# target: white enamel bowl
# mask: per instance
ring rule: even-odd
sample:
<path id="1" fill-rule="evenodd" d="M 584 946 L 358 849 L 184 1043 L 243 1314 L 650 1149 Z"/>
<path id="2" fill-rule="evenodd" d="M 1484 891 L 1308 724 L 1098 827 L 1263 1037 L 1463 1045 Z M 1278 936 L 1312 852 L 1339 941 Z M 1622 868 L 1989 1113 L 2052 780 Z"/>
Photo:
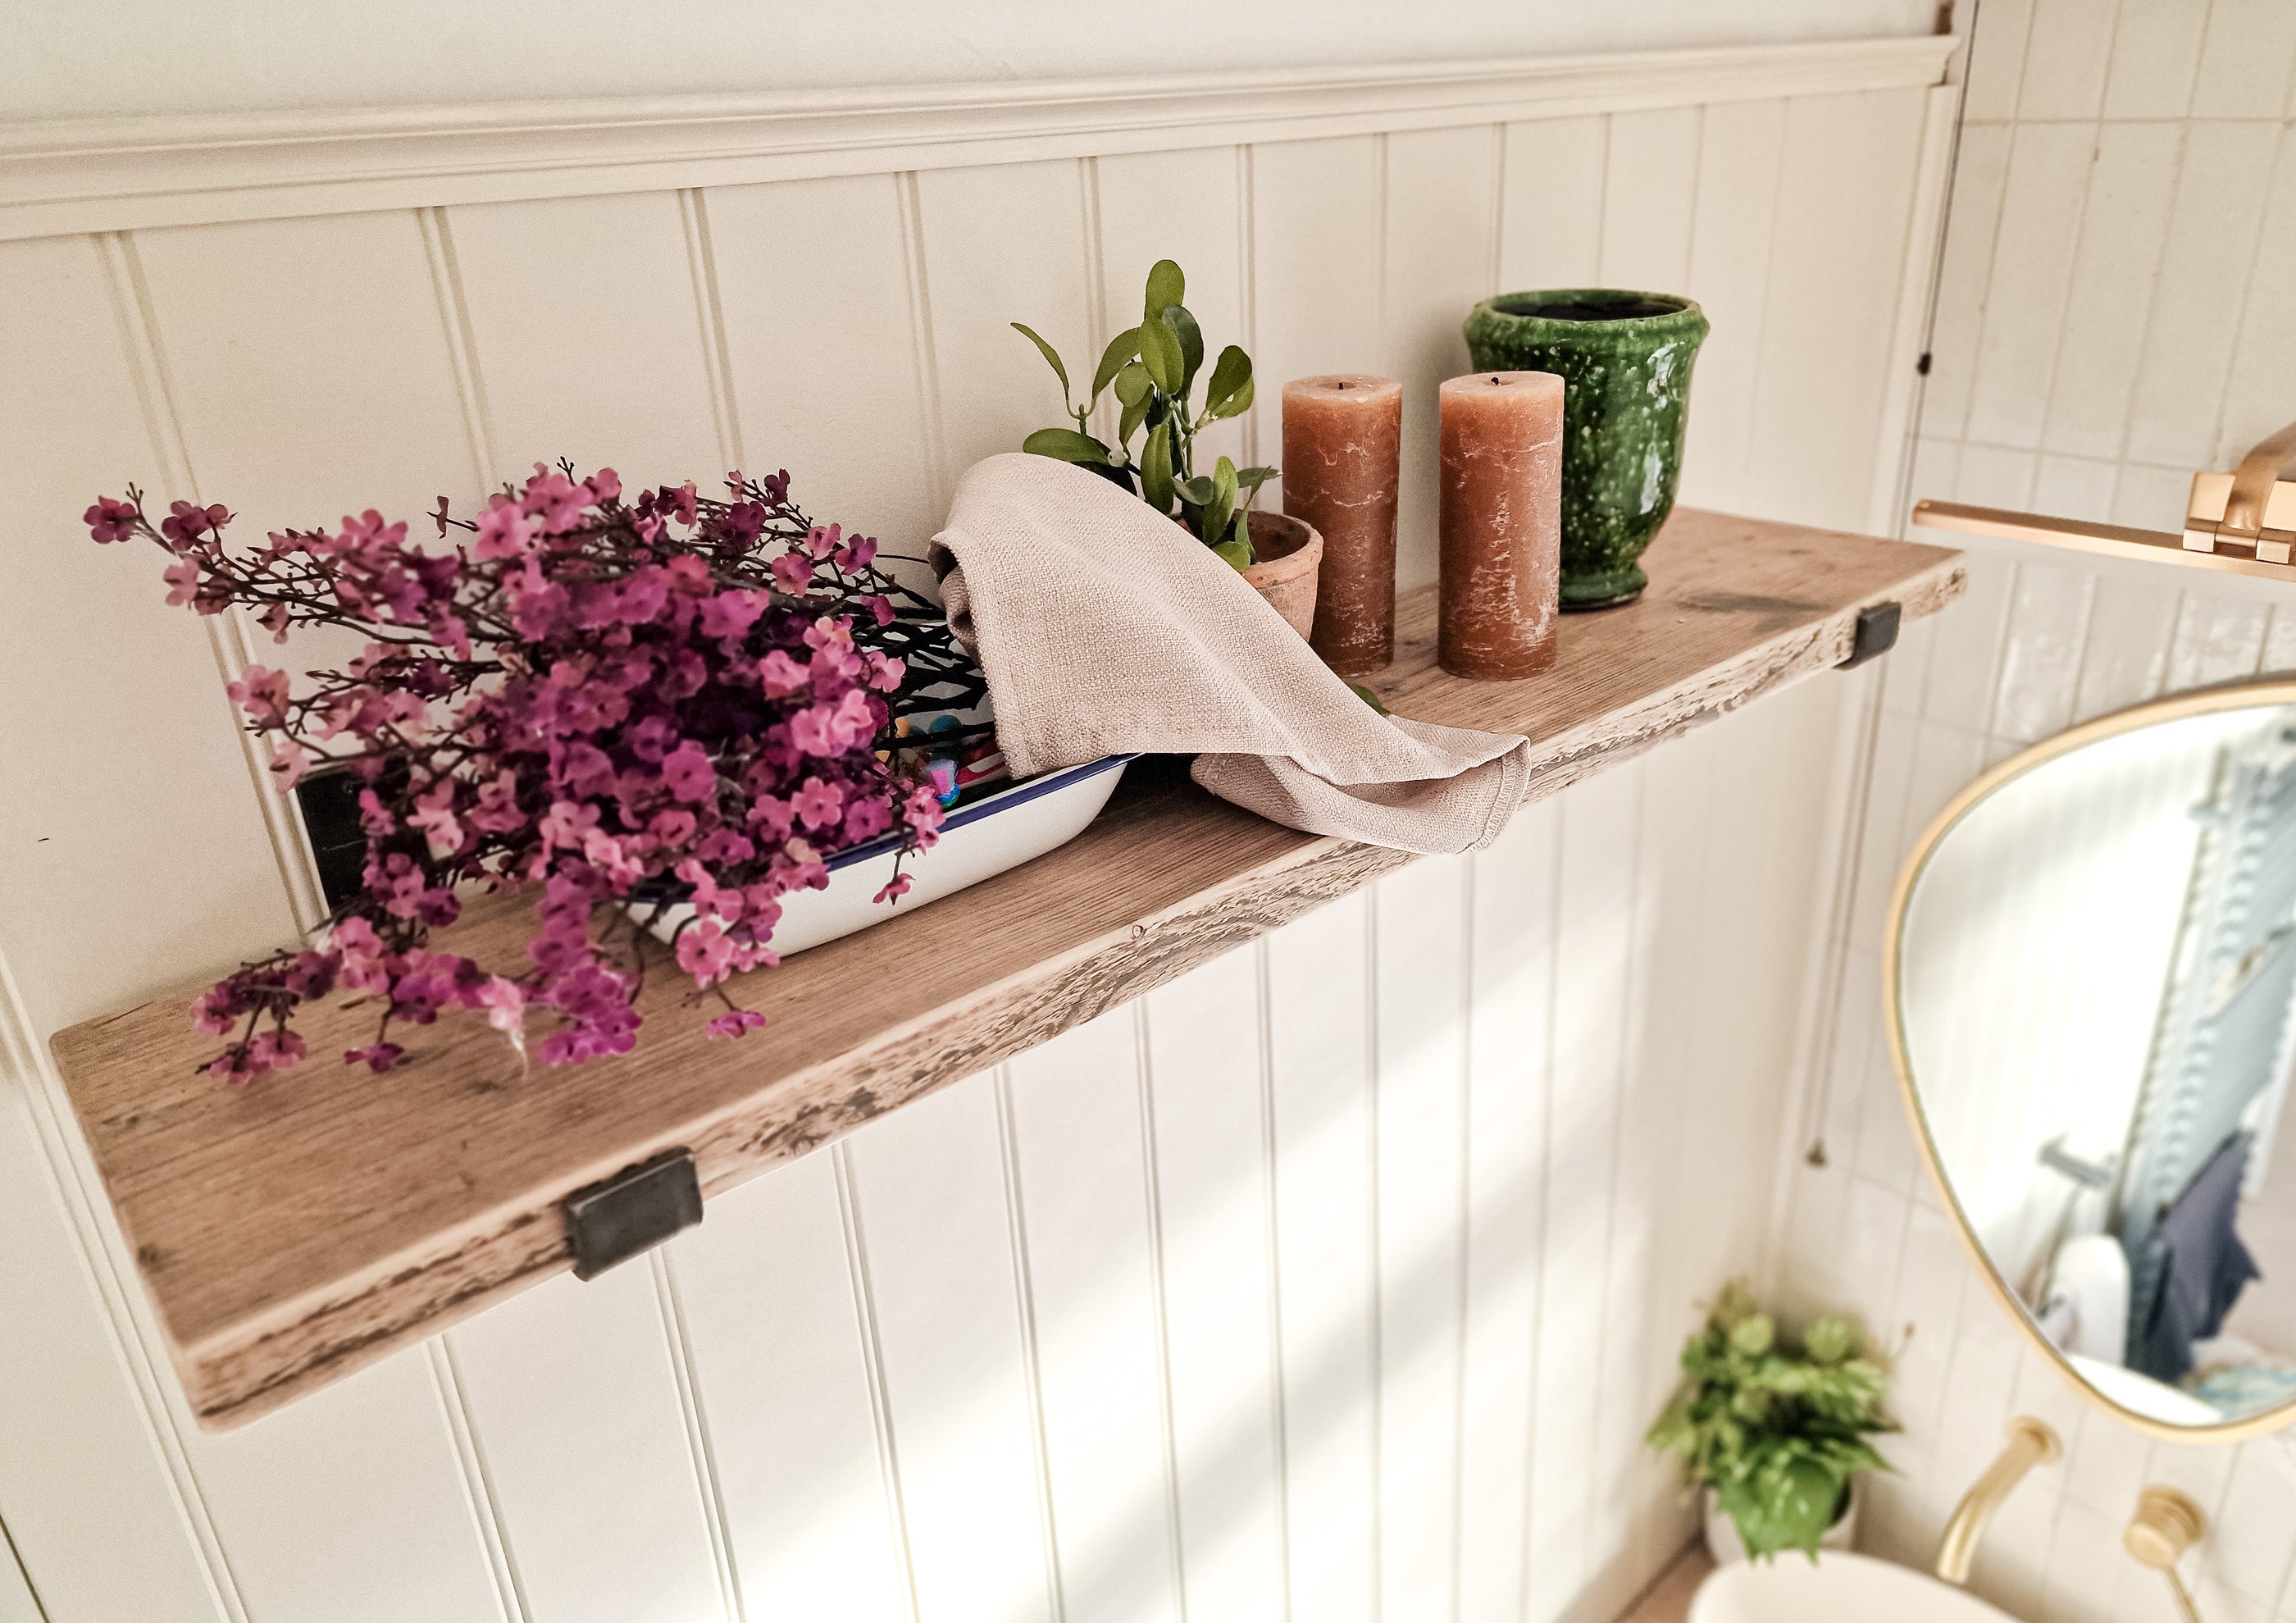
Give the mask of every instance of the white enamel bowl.
<path id="1" fill-rule="evenodd" d="M 899 840 L 890 836 L 840 852 L 827 859 L 831 881 L 825 889 L 792 891 L 781 898 L 783 913 L 770 943 L 783 957 L 829 942 L 943 898 L 1055 848 L 1079 834 L 1107 803 L 1133 756 L 1123 755 L 1037 775 L 949 812 L 931 850 L 912 855 L 899 865 L 914 881 L 906 897 L 880 906 L 873 898 L 894 875 Z M 667 942 L 693 913 L 690 905 L 679 904 L 659 909 L 632 905 L 654 936 Z"/>
<path id="2" fill-rule="evenodd" d="M 1687 1623 L 2016 1623 L 2010 1616 L 1956 1587 L 1904 1567 L 1848 1553 L 1824 1552 L 1815 1563 L 1798 1552 L 1787 1552 L 1764 1562 L 1736 1562 L 1719 1568 L 1703 1582 L 1692 1604 Z"/>

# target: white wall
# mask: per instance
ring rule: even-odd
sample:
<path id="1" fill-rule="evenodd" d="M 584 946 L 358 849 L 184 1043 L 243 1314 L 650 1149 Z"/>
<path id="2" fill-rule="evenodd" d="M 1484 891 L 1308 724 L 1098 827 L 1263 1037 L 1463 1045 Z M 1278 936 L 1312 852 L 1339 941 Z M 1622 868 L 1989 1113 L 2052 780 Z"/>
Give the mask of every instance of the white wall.
<path id="1" fill-rule="evenodd" d="M 773 1619 L 1607 1619 L 1688 1531 L 1687 1515 L 1639 1443 L 1696 1298 L 1759 1258 L 1848 684 L 1824 677 L 1570 791 L 1472 861 L 1422 863 L 1150 998 L 714 1202 L 700 1230 L 597 1283 L 559 1280 L 236 1433 L 191 1424 L 44 1052 L 46 1034 L 281 936 L 299 870 L 275 856 L 217 679 L 237 652 L 160 602 L 151 561 L 87 545 L 75 516 L 100 488 L 229 501 L 254 528 L 370 503 L 406 514 L 558 453 L 663 474 L 787 463 L 815 508 L 906 543 L 929 533 L 955 472 L 1045 420 L 1047 380 L 1005 321 L 1026 317 L 1075 350 L 1106 332 L 1154 256 L 1177 254 L 1209 334 L 1240 335 L 1270 380 L 1340 366 L 1403 376 L 1414 416 L 1406 570 L 1430 574 L 1430 408 L 1469 302 L 1500 287 L 1593 280 L 1686 289 L 1717 324 L 1699 374 L 1685 494 L 1706 504 L 1854 526 L 1890 474 L 1884 448 L 1930 94 L 1917 79 L 1890 89 L 1761 95 L 1334 137 L 666 190 L 138 229 L 0 243 L 0 465 L 14 471 L 0 635 L 0 1512 L 53 1623 L 680 1623 Z"/>
<path id="2" fill-rule="evenodd" d="M 385 105 L 1184 72 L 1201 70 L 1379 63 L 1923 34 L 1933 25 L 1931 0 L 1640 1 L 1630 7 L 1591 0 L 1464 0 L 1401 7 L 1382 0 L 1170 0 L 1148 9 L 1079 5 L 1070 0 L 882 0 L 860 7 L 808 0 L 214 0 L 185 6 L 161 0 L 25 0 L 0 13 L 0 119 L 67 119 L 348 105 Z"/>
<path id="3" fill-rule="evenodd" d="M 1782 1241 L 1784 1286 L 1801 1307 L 1849 1305 L 1902 1347 L 1894 1401 L 1906 1430 L 1890 1449 L 1903 1474 L 1879 1480 L 1862 1538 L 1875 1549 L 1924 1566 L 1952 1504 L 1997 1449 L 2008 1414 L 2038 1413 L 2065 1434 L 2072 1458 L 2038 1473 L 2010 1501 L 1978 1562 L 1977 1589 L 2023 1618 L 2050 1623 L 2151 1622 L 2169 1606 L 2156 1578 L 2128 1562 L 2117 1541 L 2143 1481 L 2166 1480 L 2192 1490 L 2211 1517 L 2201 1606 L 2212 1623 L 2296 1619 L 2296 1459 L 2284 1440 L 2220 1448 L 2154 1443 L 2084 1406 L 2020 1340 L 1980 1284 L 1916 1161 L 1882 1037 L 1879 949 L 1890 881 L 1931 815 L 1984 766 L 2076 721 L 2165 692 L 2296 665 L 2296 586 L 2226 581 L 2173 566 L 2110 562 L 2037 546 L 1973 542 L 1971 596 L 1935 623 L 1915 627 L 1881 672 L 1869 715 L 1852 886 L 1838 916 L 1830 1069 L 1800 1134 L 1805 1144 L 1822 1124 L 1827 1166 L 1793 1165 Z M 2192 471 L 2232 465 L 2247 445 L 2295 415 L 2288 289 L 2296 272 L 2296 157 L 2283 121 L 2296 87 L 2296 8 L 2264 0 L 1981 0 L 1910 494 L 2164 529 L 2176 527 Z"/>

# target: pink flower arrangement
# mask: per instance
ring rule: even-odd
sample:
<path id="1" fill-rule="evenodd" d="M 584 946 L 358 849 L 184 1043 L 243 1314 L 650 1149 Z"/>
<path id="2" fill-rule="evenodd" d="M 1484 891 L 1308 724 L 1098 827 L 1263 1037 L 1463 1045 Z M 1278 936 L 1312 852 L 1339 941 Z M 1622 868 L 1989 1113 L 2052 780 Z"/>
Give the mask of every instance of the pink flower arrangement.
<path id="1" fill-rule="evenodd" d="M 362 886 L 313 944 L 246 964 L 196 1000 L 197 1028 L 231 1040 L 208 1069 L 231 1083 L 296 1064 L 307 1053 L 291 1021 L 299 1005 L 341 993 L 373 999 L 381 1011 L 374 1041 L 343 1056 L 381 1073 L 402 1059 L 393 1026 L 429 1024 L 448 1007 L 477 1011 L 523 1051 L 529 1018 L 548 1012 L 540 1060 L 568 1064 L 633 1048 L 646 935 L 621 902 L 687 898 L 695 909 L 670 951 L 697 990 L 724 1004 L 709 1033 L 735 1037 L 766 1022 L 726 996 L 728 977 L 778 962 L 769 942 L 786 893 L 827 883 L 825 855 L 898 831 L 903 855 L 932 845 L 943 814 L 929 764 L 892 748 L 907 715 L 957 708 L 979 693 L 979 678 L 931 604 L 878 572 L 874 540 L 811 523 L 789 500 L 787 472 L 753 482 L 731 473 L 725 501 L 699 497 L 692 482 L 625 497 L 618 475 L 540 465 L 523 487 L 497 493 L 473 521 L 431 514 L 451 550 L 427 551 L 372 510 L 331 531 L 284 531 L 244 552 L 224 545 L 230 512 L 177 501 L 155 529 L 136 491 L 100 500 L 84 516 L 98 544 L 142 536 L 166 550 L 168 601 L 208 616 L 242 607 L 281 643 L 302 624 L 353 627 L 368 640 L 347 669 L 314 672 L 300 687 L 285 672 L 250 665 L 227 692 L 268 748 L 278 791 L 321 766 L 356 773 L 366 850 Z M 537 887 L 537 927 L 523 965 L 497 972 L 428 942 L 460 914 L 459 889 Z M 898 873 L 879 900 L 907 889 Z"/>

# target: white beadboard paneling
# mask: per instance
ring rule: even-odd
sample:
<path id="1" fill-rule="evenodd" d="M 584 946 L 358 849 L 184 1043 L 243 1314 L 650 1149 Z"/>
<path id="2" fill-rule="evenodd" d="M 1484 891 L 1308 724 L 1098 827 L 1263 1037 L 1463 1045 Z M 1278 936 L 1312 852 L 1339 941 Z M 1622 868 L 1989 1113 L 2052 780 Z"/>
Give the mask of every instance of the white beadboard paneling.
<path id="1" fill-rule="evenodd" d="M 1667 291 L 1681 290 L 1687 275 L 1700 160 L 1702 118 L 1698 108 L 1677 108 L 1614 114 L 1611 119 L 1604 176 L 1603 225 L 1599 275 L 1606 285 Z"/>
<path id="2" fill-rule="evenodd" d="M 857 1623 L 899 1623 L 910 1614 L 900 1518 L 872 1402 L 872 1349 L 865 1344 L 832 1156 L 815 1154 L 711 1201 L 707 1222 L 675 1242 L 671 1253 L 743 1608 L 750 1619 L 836 1617 Z"/>
<path id="3" fill-rule="evenodd" d="M 169 389 L 201 501 L 229 504 L 247 531 L 335 524 L 345 512 L 373 507 L 416 529 L 439 493 L 477 492 L 489 476 L 472 463 L 439 299 L 417 220 L 411 212 L 181 228 L 139 234 L 135 242 L 160 338 Z"/>
<path id="4" fill-rule="evenodd" d="M 920 555 L 944 513 L 938 455 L 929 450 L 931 414 L 921 300 L 914 298 L 902 176 L 870 175 L 710 190 L 705 196 L 735 407 L 752 473 L 791 471 L 793 496 L 813 518 L 877 536 L 888 550 Z M 837 321 L 811 320 L 798 313 L 834 308 L 844 313 Z"/>
<path id="5" fill-rule="evenodd" d="M 2087 125 L 2021 125 L 2013 137 L 1989 283 L 1987 319 L 1981 332 L 1967 429 L 1970 439 L 2027 449 L 2039 444 L 2059 334 L 2050 324 L 2032 319 L 2033 311 L 2062 308 L 2070 283 L 2095 141 L 2094 129 Z"/>
<path id="6" fill-rule="evenodd" d="M 1268 1023 L 1279 1278 L 1283 1284 L 1281 1329 L 1291 1590 L 1293 1617 L 1364 1623 L 1378 1615 L 1378 1389 L 1374 1129 L 1371 1089 L 1368 896 L 1360 892 L 1331 904 L 1267 939 Z M 1519 1495 L 1525 1454 L 1505 1462 Z"/>
<path id="7" fill-rule="evenodd" d="M 1398 519 L 1398 582 L 1405 589 L 1437 578 L 1438 387 L 1442 381 L 1466 372 L 1471 364 L 1461 328 L 1470 308 L 1493 292 L 1493 213 L 1498 143 L 1491 127 L 1400 134 L 1385 139 L 1384 218 L 1380 372 L 1400 379 L 1406 389 Z"/>
<path id="8" fill-rule="evenodd" d="M 50 1610 L 49 1623 L 111 1617 L 162 1616 L 191 1622 L 226 1617 L 185 1528 L 168 1471 L 113 1341 L 75 1237 L 53 1198 L 18 1078 L 0 1076 L 0 1385 L 12 1396 L 0 1406 L 0 1514 Z"/>
<path id="9" fill-rule="evenodd" d="M 2174 124 L 2108 124 L 2095 134 L 2095 159 L 2088 174 L 2086 214 L 2061 321 L 2032 320 L 2038 307 L 2000 299 L 2001 325 L 2012 335 L 2022 327 L 2055 340 L 2055 382 L 2040 441 L 2052 451 L 2108 458 L 2119 455 L 2135 386 L 2140 348 L 2132 336 L 2142 332 L 2165 236 L 2184 132 Z"/>
<path id="10" fill-rule="evenodd" d="M 1680 491 L 1683 502 L 1738 512 L 1751 432 L 1751 408 L 1761 354 L 1763 310 L 1786 111 L 1779 102 L 1709 106 L 1703 110 L 1686 289 L 1709 316 L 1710 331 L 1697 357 Z"/>
<path id="11" fill-rule="evenodd" d="M 187 974 L 222 969 L 281 939 L 293 928 L 206 627 L 186 611 L 165 605 L 159 552 L 142 544 L 96 547 L 76 519 L 95 496 L 138 483 L 162 513 L 174 493 L 166 488 L 95 244 L 70 238 L 0 249 L 0 373 L 18 381 L 0 392 L 0 460 L 18 480 L 20 511 L 41 519 L 13 523 L 4 545 L 15 586 L 0 614 L 0 692 L 29 699 L 65 671 L 102 668 L 123 672 L 123 680 L 75 682 L 70 701 L 0 704 L 0 750 L 20 765 L 0 805 L 0 939 L 35 1027 L 43 1031 L 102 1012 Z M 135 773 L 170 785 L 166 799 L 137 792 Z M 29 387 L 40 379 L 70 380 L 65 388 Z"/>
<path id="12" fill-rule="evenodd" d="M 2177 619 L 2177 595 L 2163 583 L 2108 577 L 2096 582 L 2092 596 L 2089 631 L 2077 693 L 2074 720 L 2084 720 L 2146 699 L 2159 691 L 2166 676 L 2169 645 Z"/>
<path id="13" fill-rule="evenodd" d="M 17 1559 L 4 1527 L 0 1527 L 0 1623 L 47 1623 L 27 1576 Z"/>
<path id="14" fill-rule="evenodd" d="M 707 354 L 715 343 L 707 310 L 698 307 L 685 251 L 679 194 L 657 191 L 597 199 L 559 199 L 456 208 L 445 213 L 497 462 L 489 481 L 524 479 L 534 463 L 571 458 L 579 473 L 612 465 L 633 489 L 694 480 L 704 495 L 720 495 L 720 448 L 710 407 Z"/>
<path id="15" fill-rule="evenodd" d="M 1956 498 L 1964 504 L 2021 510 L 2030 507 L 2038 460 L 2032 453 L 1974 443 L 1964 446 L 1960 458 Z"/>
<path id="16" fill-rule="evenodd" d="M 1028 432 L 1062 423 L 1059 381 L 1032 345 L 1008 324 L 1025 322 L 1062 353 L 1072 384 L 1081 376 L 1086 388 L 1099 353 L 1092 340 L 1093 293 L 1086 262 L 1083 165 L 1062 161 L 927 171 L 915 176 L 941 434 L 942 476 L 951 486 L 961 471 L 987 455 L 1019 449 Z"/>
<path id="17" fill-rule="evenodd" d="M 1999 676 L 2001 693 L 1993 720 L 1993 731 L 2023 743 L 2036 742 L 2071 725 L 2095 580 L 2089 571 L 2034 560 L 2019 565 L 2012 594 Z"/>
<path id="18" fill-rule="evenodd" d="M 1590 117 L 1510 123 L 1505 132 L 1498 279 L 1505 292 L 1587 286 L 1598 279 L 1601 256 L 1609 119 Z"/>
<path id="19" fill-rule="evenodd" d="M 2187 127 L 2182 168 L 2170 217 L 2136 381 L 2124 455 L 2132 459 L 2198 469 L 2214 452 L 2220 402 L 2231 363 L 2240 310 L 2280 135 L 2277 122 L 2195 122 Z"/>
<path id="20" fill-rule="evenodd" d="M 411 1348 L 240 1431 L 187 1436 L 188 1451 L 253 1623 L 397 1623 L 410 1616 L 455 1623 L 499 1623 L 507 1609 L 472 1512 L 468 1488 L 423 1352 Z"/>
<path id="21" fill-rule="evenodd" d="M 1336 372 L 1377 372 L 1380 363 L 1383 160 L 1379 138 L 1365 136 L 1333 140 L 1265 143 L 1251 148 L 1252 344 L 1260 447 L 1272 463 L 1281 463 L 1280 401 L 1282 382 L 1298 376 Z M 1281 508 L 1280 480 L 1263 490 L 1262 502 L 1273 511 Z M 1406 402 L 1406 432 L 1412 431 L 1411 414 Z"/>
<path id="22" fill-rule="evenodd" d="M 1067 1033 L 1010 1062 L 1010 1117 L 1039 1373 L 1038 1391 L 1060 1560 L 1063 1618 L 1070 1623 L 1180 1618 L 1171 1452 L 1166 1414 L 1136 1021 L 1122 1010 Z"/>
<path id="23" fill-rule="evenodd" d="M 1023 1348 L 994 1080 L 987 1074 L 933 1094 L 874 1124 L 849 1142 L 857 1213 L 898 1461 L 917 1615 L 959 1623 L 1030 1623 L 1057 1616 Z"/>
<path id="24" fill-rule="evenodd" d="M 1247 948 L 1206 964 L 1149 996 L 1145 1011 L 1157 1215 L 1186 1617 L 1192 1619 L 1259 1619 L 1282 1613 L 1287 1581 L 1267 1133 L 1258 954 Z"/>
<path id="25" fill-rule="evenodd" d="M 1538 1347 L 1539 1268 L 1545 1207 L 1545 1143 L 1551 1096 L 1559 809 L 1549 801 L 1524 809 L 1495 844 L 1474 857 L 1469 905 L 1472 1006 L 1468 1027 L 1467 1119 L 1466 1336 L 1461 1367 L 1461 1413 L 1472 1418 L 1460 1435 L 1460 1555 L 1458 1616 L 1468 1620 L 1518 1619 L 1523 1601 L 1528 1514 L 1526 1463 L 1532 1455 L 1531 1375 Z"/>
<path id="26" fill-rule="evenodd" d="M 1471 865 L 1455 858 L 1422 861 L 1379 882 L 1374 904 L 1381 1405 L 1381 1575 L 1384 1616 L 1423 1607 L 1444 1614 L 1455 1607 L 1463 1298 L 1462 1216 L 1465 1197 L 1466 883 Z"/>
<path id="27" fill-rule="evenodd" d="M 2267 604 L 2251 597 L 2226 595 L 2203 590 L 2187 590 L 2181 600 L 2169 653 L 2165 689 L 2173 692 L 2252 675 L 2259 661 L 2268 611 Z"/>
<path id="28" fill-rule="evenodd" d="M 1098 315 L 1091 354 L 1082 365 L 1069 357 L 1080 397 L 1109 338 L 1139 323 L 1148 269 L 1160 258 L 1173 258 L 1186 273 L 1185 305 L 1201 329 L 1206 352 L 1202 375 L 1207 379 L 1222 348 L 1233 343 L 1255 355 L 1247 324 L 1245 223 L 1242 192 L 1244 161 L 1237 148 L 1218 147 L 1164 153 L 1118 155 L 1093 161 L 1094 217 L 1098 223 Z M 1208 473 L 1222 454 L 1247 466 L 1243 421 L 1231 419 L 1208 428 L 1196 439 L 1196 465 Z M 1280 380 L 1256 375 L 1256 411 L 1259 421 L 1274 423 L 1275 413 L 1258 411 L 1280 400 Z M 1111 393 L 1104 398 L 1101 432 L 1112 441 L 1119 408 Z M 1279 460 L 1280 433 L 1265 435 L 1269 461 Z"/>
<path id="29" fill-rule="evenodd" d="M 2169 119 L 2182 118 L 2189 108 L 2210 8 L 2184 0 L 2120 0 L 2114 25 L 2114 44 L 2102 111 L 2105 119 Z"/>
<path id="30" fill-rule="evenodd" d="M 2109 522 L 2120 470 L 2110 461 L 2044 455 L 2037 460 L 2032 499 L 2037 512 L 2099 522 Z"/>
<path id="31" fill-rule="evenodd" d="M 1924 96 L 1910 92 L 1797 99 L 1790 108 L 1763 330 L 1766 353 L 1755 403 L 1756 429 L 1745 493 L 1750 510 L 1800 521 L 1855 529 L 1863 522 L 1870 503 L 1879 423 L 1888 388 L 1887 362 L 1908 226 Z M 1799 381 L 1820 377 L 1858 380 L 1815 389 Z"/>
<path id="32" fill-rule="evenodd" d="M 526 1607 L 536 1616 L 577 1623 L 714 1623 L 724 1618 L 701 1480 L 690 1450 L 652 1267 L 632 1263 L 586 1283 L 563 1275 L 448 1333 L 449 1351 Z"/>
<path id="33" fill-rule="evenodd" d="M 559 1620 L 608 1616 L 962 1619 L 1460 1616 L 1591 1616 L 1638 1585 L 1685 1523 L 1641 1438 L 1689 1301 L 1758 1258 L 1769 1139 L 1784 1110 L 1817 828 L 1840 684 L 1809 684 L 1647 765 L 1570 791 L 1472 863 L 1423 864 L 1084 1031 L 724 1198 L 660 1259 L 584 1287 L 564 1283 L 453 1332 L 454 1354 L 396 1360 L 240 1434 L 200 1438 L 165 1392 L 144 1418 L 52 1210 L 0 1186 L 5 1220 L 48 1253 L 30 1282 L 32 1351 L 0 1334 L 0 1373 L 40 1393 L 38 1447 L 0 1462 L 0 1509 L 90 1623 L 132 1594 L 173 1619 Z M 1798 100 L 1713 78 L 1666 99 L 1476 104 L 1465 114 L 1177 128 L 1026 163 L 1002 149 L 871 153 L 875 172 L 783 181 L 762 170 L 623 170 L 619 189 L 554 202 L 534 172 L 419 199 L 425 206 L 8 248 L 11 375 L 66 381 L 0 402 L 0 450 L 57 512 L 170 463 L 262 528 L 375 504 L 402 518 L 559 451 L 641 478 L 790 467 L 808 508 L 914 551 L 969 461 L 1059 418 L 1051 375 L 1007 322 L 1037 324 L 1086 373 L 1152 257 L 1180 258 L 1209 340 L 1250 349 L 1267 397 L 1308 371 L 1390 368 L 1406 378 L 1421 448 L 1467 306 L 1491 289 L 1638 281 L 1702 299 L 1718 322 L 1701 381 L 1696 499 L 1858 521 L 1901 276 L 1923 90 Z M 280 882 L 200 626 L 165 610 L 138 560 L 51 543 L 43 529 L 19 548 L 40 573 L 12 639 L 22 693 L 96 656 L 136 676 L 4 720 L 24 755 L 73 763 L 0 815 L 39 824 L 0 932 L 41 1029 L 283 932 Z M 1858 462 L 1741 478 L 1749 450 L 1833 418 L 1855 422 Z M 183 1453 L 193 1537 L 180 1527 L 154 1436 Z M 123 350 L 104 255 L 155 345 Z M 1275 460 L 1274 416 L 1218 440 Z M 51 849 L 62 824 L 101 832 L 107 857 Z M 144 762 L 166 763 L 168 797 L 135 794 Z"/>
<path id="34" fill-rule="evenodd" d="M 1599 1513 L 1589 1462 L 1602 1451 L 1595 1401 L 1607 1360 L 1625 1351 L 1608 1347 L 1603 1320 L 1620 1089 L 1632 972 L 1636 840 L 1640 781 L 1630 767 L 1589 781 L 1561 806 L 1559 916 L 1570 922 L 1570 943 L 1557 955 L 1553 1066 L 1559 1085 L 1550 1107 L 1545 1175 L 1544 1256 L 1540 1281 L 1540 1344 L 1535 1378 L 1529 1550 L 1530 1617 L 1542 1619 L 1558 1616 L 1597 1571 Z"/>

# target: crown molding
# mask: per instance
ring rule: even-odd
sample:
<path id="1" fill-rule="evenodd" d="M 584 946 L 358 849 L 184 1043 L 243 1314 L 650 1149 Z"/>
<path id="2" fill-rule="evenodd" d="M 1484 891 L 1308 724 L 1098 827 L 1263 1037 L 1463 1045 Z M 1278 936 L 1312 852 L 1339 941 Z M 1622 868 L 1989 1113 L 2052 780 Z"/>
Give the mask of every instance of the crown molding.
<path id="1" fill-rule="evenodd" d="M 1955 38 L 1933 36 L 1674 51 L 1121 78 L 408 107 L 350 108 L 0 124 L 0 240 L 411 207 L 629 192 L 1400 130 L 1697 103 L 1916 87 L 1939 83 Z"/>

